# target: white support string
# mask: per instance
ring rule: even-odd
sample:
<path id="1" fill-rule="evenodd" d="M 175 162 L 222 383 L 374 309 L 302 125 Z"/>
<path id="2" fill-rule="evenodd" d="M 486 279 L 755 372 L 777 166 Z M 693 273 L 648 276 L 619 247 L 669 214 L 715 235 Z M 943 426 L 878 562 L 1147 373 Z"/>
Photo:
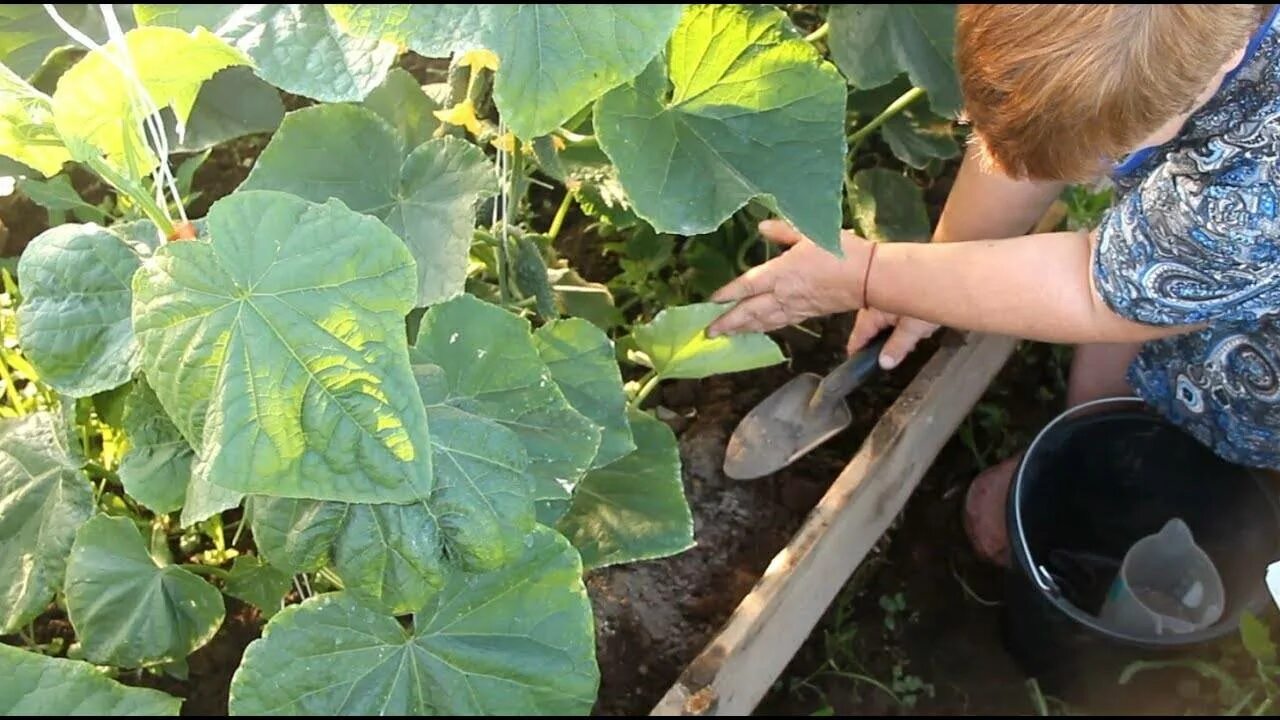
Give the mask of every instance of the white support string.
<path id="1" fill-rule="evenodd" d="M 498 144 L 495 166 L 495 172 L 499 191 L 494 203 L 492 225 L 496 225 L 500 216 L 504 219 L 501 234 L 505 249 L 506 231 L 506 201 L 507 185 L 506 180 L 507 152 Z M 502 137 L 505 132 L 505 122 L 500 118 L 499 123 L 498 137 Z"/>
<path id="2" fill-rule="evenodd" d="M 111 4 L 98 4 L 109 38 L 108 47 L 102 46 L 64 19 L 53 4 L 43 4 L 43 8 L 52 20 L 71 38 L 89 50 L 97 51 L 121 73 L 133 91 L 129 93 L 130 103 L 142 118 L 144 138 L 148 138 L 160 161 L 151 171 L 155 188 L 157 203 L 170 221 L 168 205 L 164 198 L 164 189 L 168 189 L 182 221 L 187 223 L 188 219 L 168 158 L 170 150 L 166 134 L 160 123 L 160 112 L 134 69 L 132 58 L 125 42 L 125 34 Z M 183 129 L 180 124 L 178 128 L 180 135 Z M 115 44 L 119 49 L 109 47 Z"/>

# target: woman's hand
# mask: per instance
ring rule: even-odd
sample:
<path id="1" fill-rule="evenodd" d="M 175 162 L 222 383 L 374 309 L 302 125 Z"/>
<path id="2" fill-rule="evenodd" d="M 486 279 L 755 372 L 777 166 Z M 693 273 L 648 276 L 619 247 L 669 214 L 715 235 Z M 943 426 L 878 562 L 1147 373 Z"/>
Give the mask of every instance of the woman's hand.
<path id="1" fill-rule="evenodd" d="M 768 220 L 760 223 L 760 231 L 767 240 L 790 247 L 781 256 L 754 268 L 716 292 L 711 299 L 716 302 L 739 301 L 737 305 L 714 322 L 707 331 L 711 336 L 749 332 L 763 332 L 798 323 L 808 318 L 854 310 L 861 306 L 865 273 L 871 246 L 869 242 L 847 231 L 842 234 L 843 258 L 838 258 L 813 243 L 788 224 L 778 220 Z"/>
<path id="2" fill-rule="evenodd" d="M 887 370 L 894 368 L 914 349 L 920 340 L 930 337 L 940 326 L 914 318 L 897 315 L 874 308 L 864 308 L 858 312 L 847 346 L 847 354 L 853 355 L 887 328 L 894 328 L 879 357 L 881 367 Z"/>

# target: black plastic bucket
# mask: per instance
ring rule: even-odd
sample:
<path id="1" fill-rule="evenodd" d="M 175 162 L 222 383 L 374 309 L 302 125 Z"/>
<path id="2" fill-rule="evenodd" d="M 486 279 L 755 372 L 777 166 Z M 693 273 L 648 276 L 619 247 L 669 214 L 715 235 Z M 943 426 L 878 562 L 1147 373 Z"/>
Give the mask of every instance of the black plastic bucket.
<path id="1" fill-rule="evenodd" d="M 1260 613 L 1270 601 L 1264 578 L 1267 566 L 1280 556 L 1280 515 L 1272 475 L 1226 462 L 1181 429 L 1150 411 L 1136 398 L 1113 398 L 1085 404 L 1064 413 L 1046 426 L 1031 444 L 1017 468 L 1008 499 L 1008 524 L 1014 567 L 1007 577 L 1004 625 L 1006 645 L 1025 672 L 1054 694 L 1086 703 L 1093 685 L 1114 685 L 1124 667 L 1135 660 L 1166 658 L 1236 634 L 1242 610 Z M 1159 529 L 1172 517 L 1181 517 L 1217 568 L 1226 592 L 1226 609 L 1218 622 L 1199 632 L 1151 638 L 1127 636 L 1106 628 L 1095 616 L 1129 546 Z"/>

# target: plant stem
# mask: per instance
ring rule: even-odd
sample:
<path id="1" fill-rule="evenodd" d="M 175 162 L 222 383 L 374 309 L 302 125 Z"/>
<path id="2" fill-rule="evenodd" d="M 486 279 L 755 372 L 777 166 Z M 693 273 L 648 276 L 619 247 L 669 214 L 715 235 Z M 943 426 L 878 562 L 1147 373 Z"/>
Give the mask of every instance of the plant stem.
<path id="1" fill-rule="evenodd" d="M 18 392 L 7 362 L 0 358 L 0 378 L 5 384 L 5 393 L 16 412 L 20 415 L 25 415 L 26 411 L 21 397 Z"/>
<path id="2" fill-rule="evenodd" d="M 643 402 L 656 388 L 662 379 L 656 370 L 652 370 L 641 379 L 641 386 L 636 396 L 629 405 L 629 409 L 634 410 L 638 410 Z"/>
<path id="3" fill-rule="evenodd" d="M 852 155 L 866 138 L 886 122 L 916 101 L 925 95 L 925 91 L 918 87 L 913 87 L 898 98 L 887 107 L 878 115 L 865 125 L 857 130 L 849 139 L 849 153 Z"/>
<path id="4" fill-rule="evenodd" d="M 220 514 L 215 514 L 206 522 L 209 529 L 209 533 L 220 556 L 225 557 L 226 546 L 224 530 L 222 522 L 222 518 Z"/>
<path id="5" fill-rule="evenodd" d="M 317 575 L 325 580 L 335 587 L 341 589 L 345 587 L 341 580 L 332 571 L 327 568 L 323 568 L 317 572 Z"/>
<path id="6" fill-rule="evenodd" d="M 245 527 L 248 524 L 243 516 L 241 520 L 236 522 L 236 529 L 231 542 L 232 547 L 236 546 L 239 542 Z"/>
<path id="7" fill-rule="evenodd" d="M 749 268 L 746 259 L 746 255 L 754 244 L 761 239 L 756 234 L 748 241 L 740 244 L 735 258 L 736 266 L 740 274 L 746 272 Z"/>
<path id="8" fill-rule="evenodd" d="M 503 230 L 497 252 L 499 292 L 502 304 L 506 305 L 511 302 L 509 287 L 510 263 L 507 244 L 507 228 L 512 226 L 519 202 L 519 178 L 523 173 L 523 153 L 519 138 L 513 135 L 513 145 L 508 173 L 507 204 L 503 211 Z"/>
<path id="9" fill-rule="evenodd" d="M 829 674 L 839 677 L 866 683 L 880 690 L 889 696 L 900 707 L 903 703 L 902 699 L 889 687 L 883 683 L 868 675 L 863 674 L 850 671 L 846 671 L 835 668 Z M 830 663 L 835 667 L 833 662 L 829 660 Z"/>
<path id="10" fill-rule="evenodd" d="M 573 193 L 566 189 L 564 197 L 552 221 L 547 234 L 550 239 L 555 240 L 559 233 L 569 210 L 573 202 Z"/>
<path id="11" fill-rule="evenodd" d="M 179 564 L 181 568 L 195 573 L 209 575 L 224 580 L 228 579 L 230 574 L 227 570 L 214 566 L 195 563 Z"/>
<path id="12" fill-rule="evenodd" d="M 560 127 L 556 131 L 562 138 L 568 142 L 578 144 L 590 142 L 595 143 L 595 135 L 585 135 L 574 132 L 564 127 Z"/>
<path id="13" fill-rule="evenodd" d="M 1043 717 L 1047 717 L 1051 715 L 1044 697 L 1042 693 L 1038 681 L 1034 678 L 1026 680 L 1026 684 L 1033 703 L 1039 715 Z"/>
<path id="14" fill-rule="evenodd" d="M 85 463 L 84 469 L 90 473 L 115 484 L 119 484 L 119 479 L 118 474 L 95 461 L 90 460 Z"/>
<path id="15" fill-rule="evenodd" d="M 102 159 L 90 157 L 85 164 L 120 193 L 126 196 L 137 204 L 142 210 L 158 227 L 162 235 L 167 237 L 173 234 L 174 227 L 166 213 L 147 192 L 134 182 L 113 168 Z"/>
<path id="16" fill-rule="evenodd" d="M 806 327 L 801 324 L 797 323 L 789 326 L 800 332 L 816 339 L 821 339 L 822 337 L 821 333 L 817 332 Z"/>
<path id="17" fill-rule="evenodd" d="M 830 32 L 829 21 L 822 24 L 822 25 L 804 38 L 805 41 L 811 43 L 816 43 L 826 38 Z"/>

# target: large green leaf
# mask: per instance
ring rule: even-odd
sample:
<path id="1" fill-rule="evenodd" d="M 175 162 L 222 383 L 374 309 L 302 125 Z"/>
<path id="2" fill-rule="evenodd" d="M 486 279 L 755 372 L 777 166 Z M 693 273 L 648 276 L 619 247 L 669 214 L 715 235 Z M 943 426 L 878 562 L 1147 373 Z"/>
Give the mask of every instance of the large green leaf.
<path id="1" fill-rule="evenodd" d="M 169 513 L 183 506 L 192 477 L 192 464 L 194 452 L 164 411 L 154 393 L 145 381 L 139 380 L 125 400 L 122 424 L 129 445 L 121 459 L 118 474 L 126 493 L 155 513 Z"/>
<path id="2" fill-rule="evenodd" d="M 148 172 L 158 162 L 143 133 L 144 108 L 136 99 L 135 86 L 121 71 L 107 53 L 120 51 L 119 42 L 115 41 L 102 50 L 94 50 L 62 76 L 52 99 L 55 126 L 78 160 L 85 161 L 100 151 L 111 165 L 126 172 L 127 177 L 138 179 Z M 187 122 L 202 84 L 220 69 L 249 62 L 247 57 L 206 31 L 198 30 L 191 34 L 172 28 L 153 28 L 132 29 L 124 38 L 134 74 L 157 108 L 170 108 L 177 123 L 182 126 Z"/>
<path id="3" fill-rule="evenodd" d="M 57 49 L 75 46 L 74 42 L 54 21 L 40 4 L 0 4 L 0 62 L 24 78 L 31 78 Z M 54 7 L 61 17 L 96 42 L 106 43 L 108 35 L 99 6 L 92 4 L 59 4 Z M 124 30 L 132 29 L 134 22 L 133 14 L 126 9 L 116 5 L 116 15 Z"/>
<path id="4" fill-rule="evenodd" d="M 930 223 L 920 187 L 903 174 L 882 168 L 872 168 L 859 171 L 854 177 L 849 189 L 851 205 L 855 219 L 862 234 L 867 238 L 878 241 L 924 241 L 929 239 Z"/>
<path id="5" fill-rule="evenodd" d="M 208 459 L 202 460 L 197 458 L 192 467 L 191 478 L 187 488 L 186 495 L 181 514 L 180 521 L 183 526 L 189 526 L 206 520 L 222 512 L 239 506 L 246 495 L 242 492 L 225 488 L 210 481 L 208 477 L 210 471 Z"/>
<path id="6" fill-rule="evenodd" d="M 533 342 L 527 321 L 466 294 L 449 302 L 432 307 L 422 319 L 419 336 L 411 352 L 414 362 L 442 367 L 448 404 L 463 412 L 495 421 L 514 432 L 524 445 L 530 461 L 529 472 L 535 483 L 535 497 L 539 502 L 567 501 L 578 481 L 589 468 L 601 443 L 601 429 L 572 407 L 557 386 Z"/>
<path id="7" fill-rule="evenodd" d="M 709 338 L 705 329 L 729 308 L 712 302 L 664 309 L 649 323 L 636 327 L 632 332 L 638 348 L 645 354 L 660 379 L 698 379 L 712 375 L 749 370 L 782 363 L 785 359 L 777 345 L 766 334 L 754 333 Z"/>
<path id="8" fill-rule="evenodd" d="M 258 549 L 272 565 L 290 573 L 314 572 L 324 567 L 329 560 L 333 541 L 344 521 L 347 510 L 346 504 L 317 502 L 290 498 L 276 498 L 264 496 L 253 496 L 247 506 L 251 520 L 253 536 Z"/>
<path id="9" fill-rule="evenodd" d="M 94 395 L 91 399 L 91 404 L 99 419 L 105 424 L 117 429 L 122 427 L 123 418 L 126 401 L 133 391 L 134 387 L 132 383 L 128 383 L 117 388 Z"/>
<path id="10" fill-rule="evenodd" d="M 130 668 L 180 660 L 212 639 L 224 617 L 222 594 L 208 582 L 175 565 L 160 566 L 149 553 L 132 519 L 99 515 L 86 522 L 77 533 L 67 565 L 65 591 L 67 612 L 88 661 Z"/>
<path id="11" fill-rule="evenodd" d="M 85 397 L 120 386 L 130 379 L 137 350 L 130 316 L 132 278 L 140 263 L 138 256 L 116 233 L 93 224 L 66 224 L 47 230 L 36 237 L 24 252 L 18 265 L 18 280 L 24 296 L 18 311 L 19 342 L 43 381 L 61 393 L 74 397 Z"/>
<path id="12" fill-rule="evenodd" d="M 144 370 L 162 405 L 206 466 L 204 475 L 212 484 L 241 492 L 353 502 L 405 502 L 428 497 L 432 483 L 426 416 L 409 365 L 403 321 L 416 296 L 413 260 L 403 244 L 378 221 L 351 211 L 335 200 L 319 206 L 280 192 L 237 192 L 215 203 L 208 214 L 206 233 L 211 240 L 168 243 L 135 275 L 133 316 Z"/>
<path id="13" fill-rule="evenodd" d="M 534 140 L 533 149 L 543 170 L 564 184 L 574 197 L 582 211 L 592 217 L 600 219 L 621 230 L 633 227 L 638 221 L 630 200 L 620 182 L 617 169 L 594 140 L 573 143 L 557 151 L 550 135 Z"/>
<path id="14" fill-rule="evenodd" d="M 263 637 L 250 645 L 231 685 L 230 710 L 233 715 L 296 714 L 319 715 L 575 715 L 588 713 L 595 699 L 599 676 L 594 659 L 595 638 L 590 604 L 581 580 L 581 566 L 575 550 L 555 532 L 541 528 L 521 559 L 499 570 L 479 576 L 455 575 L 435 600 L 418 612 L 410 629 L 389 616 L 376 614 L 344 594 L 326 594 L 285 609 L 267 625 Z"/>
<path id="15" fill-rule="evenodd" d="M 71 157 L 55 130 L 52 100 L 3 65 L 0 65 L 0 155 L 25 165 L 45 176 L 56 175 Z"/>
<path id="16" fill-rule="evenodd" d="M 713 231 L 753 197 L 778 213 L 819 244 L 838 253 L 845 144 L 844 126 L 845 86 L 836 69 L 798 36 L 784 12 L 765 6 L 718 5 L 689 7 L 669 44 L 665 63 L 656 60 L 633 82 L 610 91 L 595 106 L 594 125 L 600 144 L 614 163 L 637 213 L 660 231 L 689 235 Z"/>
<path id="17" fill-rule="evenodd" d="M 893 117 L 882 126 L 881 133 L 895 155 L 910 166 L 923 170 L 933 159 L 948 159 L 956 157 L 960 152 L 950 121 L 926 113 L 915 113 L 903 112 Z"/>
<path id="18" fill-rule="evenodd" d="M 580 551 L 585 568 L 590 568 L 669 556 L 694 546 L 692 515 L 684 493 L 679 452 L 674 434 L 666 424 L 638 411 L 630 416 L 638 450 L 609 466 L 590 472 L 576 490 L 568 512 L 559 522 L 558 528 Z"/>
<path id="19" fill-rule="evenodd" d="M 56 429 L 57 418 L 45 412 L 17 419 L 0 420 L 0 577 L 5 578 L 0 593 L 0 633 L 8 633 L 24 626 L 43 611 L 62 583 L 66 560 L 77 529 L 93 512 L 92 488 L 71 459 L 62 436 Z"/>
<path id="20" fill-rule="evenodd" d="M 103 224 L 109 222 L 108 215 L 99 208 L 86 202 L 75 189 L 68 174 L 60 174 L 47 180 L 40 180 L 36 178 L 25 178 L 17 182 L 17 188 L 31 200 L 52 213 L 51 218 L 57 213 L 71 213 L 75 219 Z"/>
<path id="21" fill-rule="evenodd" d="M 273 131 L 281 124 L 285 110 L 278 91 L 274 87 L 259 79 L 251 68 L 243 66 L 233 66 L 217 72 L 201 87 L 190 116 L 180 136 L 178 126 L 171 113 L 165 112 L 165 128 L 171 150 L 175 152 L 197 152 L 246 135 Z"/>
<path id="22" fill-rule="evenodd" d="M 845 4 L 832 6 L 828 18 L 830 25 L 829 43 L 833 59 L 855 87 L 870 88 L 890 82 L 901 72 L 907 72 L 913 84 L 926 89 L 935 112 L 948 116 L 960 108 L 962 99 L 954 64 L 955 4 Z"/>
<path id="23" fill-rule="evenodd" d="M 415 368 L 431 422 L 436 486 L 428 503 L 361 505 L 348 505 L 256 497 L 252 504 L 252 521 L 259 548 L 274 565 L 295 572 L 310 571 L 329 563 L 350 591 L 372 605 L 397 613 L 413 612 L 437 593 L 449 564 L 477 571 L 494 569 L 518 557 L 534 524 L 532 490 L 523 473 L 529 462 L 518 435 L 497 423 L 442 404 L 446 397 L 444 372 L 437 367 L 426 364 Z"/>
<path id="24" fill-rule="evenodd" d="M 494 86 L 494 101 L 507 124 L 517 136 L 528 140 L 549 133 L 609 89 L 634 78 L 660 50 L 680 17 L 680 5 L 493 4 L 451 5 L 328 5 L 341 26 L 358 35 L 389 38 L 427 57 L 444 57 L 454 52 L 482 47 L 493 51 L 500 58 Z"/>
<path id="25" fill-rule="evenodd" d="M 880 129 L 881 136 L 898 158 L 912 167 L 923 169 L 936 159 L 951 159 L 961 152 L 955 136 L 953 123 L 930 108 L 929 97 L 925 96 L 913 102 L 888 119 Z M 851 113 L 856 114 L 860 125 L 870 122 L 894 102 L 914 88 L 905 73 L 897 76 L 891 82 L 872 88 L 852 91 L 849 95 L 848 106 Z"/>
<path id="26" fill-rule="evenodd" d="M 251 57 L 260 77 L 286 91 L 325 102 L 360 101 L 380 84 L 395 61 L 398 52 L 394 43 L 352 36 L 339 29 L 321 4 L 207 5 L 147 5 L 134 6 L 138 21 L 141 25 L 162 25 L 190 29 L 203 26 Z"/>
<path id="27" fill-rule="evenodd" d="M 559 305 L 563 313 L 585 319 L 602 329 L 607 331 L 624 323 L 625 319 L 615 304 L 612 294 L 606 285 L 587 281 L 570 267 L 548 269 L 548 278 Z"/>
<path id="28" fill-rule="evenodd" d="M 432 139 L 441 122 L 433 114 L 442 108 L 441 104 L 425 90 L 409 72 L 400 68 L 394 68 L 388 74 L 383 83 L 372 91 L 362 104 L 376 113 L 396 129 L 402 140 L 407 152 Z"/>
<path id="29" fill-rule="evenodd" d="M 629 454 L 636 449 L 626 411 L 626 397 L 613 343 L 600 329 L 580 317 L 547 323 L 534 334 L 535 344 L 552 377 L 571 406 L 602 429 L 601 443 L 591 467 L 603 467 Z"/>
<path id="30" fill-rule="evenodd" d="M 235 558 L 232 568 L 225 582 L 224 593 L 253 605 L 261 611 L 263 617 L 269 618 L 281 610 L 281 602 L 291 585 L 290 575 L 272 566 L 256 556 L 244 555 Z"/>
<path id="31" fill-rule="evenodd" d="M 445 573 L 439 526 L 436 517 L 424 502 L 409 504 L 347 505 L 341 528 L 335 537 L 332 552 L 332 566 L 347 589 L 371 605 L 393 614 L 411 613 L 420 607 L 438 591 Z"/>
<path id="32" fill-rule="evenodd" d="M 509 562 L 522 551 L 524 542 L 534 525 L 534 505 L 535 489 L 527 479 L 532 455 L 526 448 L 520 430 L 503 423 L 502 418 L 491 418 L 447 404 L 468 405 L 464 400 L 448 398 L 446 372 L 439 367 L 418 365 L 415 371 L 433 428 L 434 464 L 437 482 L 430 504 L 443 532 L 447 554 L 454 563 L 475 571 L 491 570 Z"/>
<path id="33" fill-rule="evenodd" d="M 114 681 L 87 663 L 47 656 L 0 644 L 0 675 L 6 679 L 0 686 L 0 714 L 17 717 L 48 716 L 178 716 L 182 700 L 155 690 L 127 686 Z"/>
<path id="34" fill-rule="evenodd" d="M 305 109 L 289 114 L 241 187 L 245 190 L 279 190 L 319 203 L 335 197 L 354 210 L 380 218 L 406 242 L 417 263 L 418 287 L 417 306 L 427 306 L 461 293 L 467 273 L 468 249 L 472 240 L 477 202 L 497 192 L 492 166 L 476 146 L 456 138 L 440 138 L 406 152 L 399 133 L 372 110 L 350 105 L 329 105 Z"/>

